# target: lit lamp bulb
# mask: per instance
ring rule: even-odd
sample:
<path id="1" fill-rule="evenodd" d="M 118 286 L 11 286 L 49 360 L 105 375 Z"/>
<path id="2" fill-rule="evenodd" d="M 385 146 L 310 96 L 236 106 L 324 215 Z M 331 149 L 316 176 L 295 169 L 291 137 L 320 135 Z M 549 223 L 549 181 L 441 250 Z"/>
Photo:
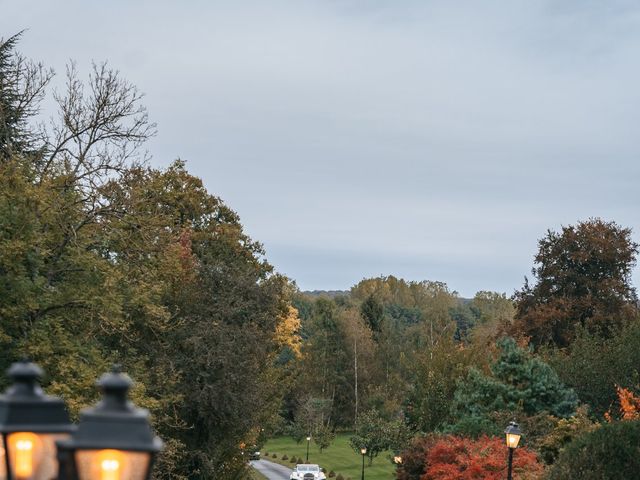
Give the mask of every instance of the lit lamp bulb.
<path id="1" fill-rule="evenodd" d="M 122 471 L 122 454 L 115 450 L 104 450 L 99 457 L 100 480 L 120 480 Z"/>
<path id="2" fill-rule="evenodd" d="M 33 441 L 24 439 L 16 441 L 16 452 L 15 473 L 18 478 L 31 476 L 33 472 Z"/>
<path id="3" fill-rule="evenodd" d="M 38 438 L 35 434 L 28 432 L 13 433 L 9 437 L 9 450 L 12 461 L 14 475 L 18 479 L 30 479 L 38 469 L 36 458 L 36 449 Z"/>

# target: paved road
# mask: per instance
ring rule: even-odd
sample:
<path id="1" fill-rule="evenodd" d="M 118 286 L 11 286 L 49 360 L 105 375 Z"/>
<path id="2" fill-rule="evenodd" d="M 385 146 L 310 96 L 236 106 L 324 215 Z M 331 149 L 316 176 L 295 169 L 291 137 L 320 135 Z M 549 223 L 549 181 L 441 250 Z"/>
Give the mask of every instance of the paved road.
<path id="1" fill-rule="evenodd" d="M 250 461 L 251 466 L 257 470 L 265 476 L 270 480 L 289 480 L 292 469 L 286 467 L 266 460 L 262 460 L 255 461 Z"/>

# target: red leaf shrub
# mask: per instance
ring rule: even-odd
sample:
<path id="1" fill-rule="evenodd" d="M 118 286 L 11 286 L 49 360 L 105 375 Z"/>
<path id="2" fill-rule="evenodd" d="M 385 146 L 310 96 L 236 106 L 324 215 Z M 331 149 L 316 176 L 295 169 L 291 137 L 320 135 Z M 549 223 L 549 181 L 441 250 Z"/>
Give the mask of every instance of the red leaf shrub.
<path id="1" fill-rule="evenodd" d="M 467 438 L 452 436 L 442 436 L 426 453 L 426 471 L 420 480 L 502 480 L 506 477 L 507 459 L 508 451 L 502 439 L 483 436 L 475 440 Z M 514 452 L 513 473 L 520 480 L 540 478 L 544 467 L 538 461 L 535 453 L 525 448 L 520 448 Z"/>

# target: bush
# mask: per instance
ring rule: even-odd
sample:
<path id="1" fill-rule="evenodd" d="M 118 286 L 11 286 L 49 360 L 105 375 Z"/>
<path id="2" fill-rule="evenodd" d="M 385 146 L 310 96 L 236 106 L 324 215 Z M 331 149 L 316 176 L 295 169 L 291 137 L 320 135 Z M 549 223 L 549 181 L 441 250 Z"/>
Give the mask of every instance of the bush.
<path id="1" fill-rule="evenodd" d="M 268 457 L 269 455 L 269 453 L 265 451 L 264 453 L 263 451 L 263 456 Z"/>
<path id="2" fill-rule="evenodd" d="M 578 478 L 582 480 L 636 478 L 640 468 L 640 457 L 637 451 L 640 444 L 640 421 L 623 421 L 604 425 L 591 432 L 579 437 L 568 445 L 560 454 L 558 459 L 551 469 L 549 475 L 549 480 L 563 480 L 567 478 Z"/>
<path id="3" fill-rule="evenodd" d="M 276 459 L 277 458 L 278 458 L 276 453 L 273 453 L 272 456 L 272 458 Z"/>
<path id="4" fill-rule="evenodd" d="M 504 440 L 499 437 L 481 437 L 477 440 L 467 438 L 451 436 L 442 436 L 430 449 L 427 454 L 425 476 L 431 480 L 470 480 L 474 479 L 497 480 L 504 478 L 502 468 L 504 464 L 505 451 Z M 527 448 L 519 448 L 513 460 L 514 478 L 537 478 L 543 471 L 543 467 L 538 461 L 535 453 Z"/>
<path id="5" fill-rule="evenodd" d="M 290 463 L 294 464 L 298 462 L 298 459 L 294 456 L 292 456 L 290 460 Z"/>
<path id="6" fill-rule="evenodd" d="M 336 475 L 334 471 L 332 470 L 331 470 L 328 475 L 329 478 L 335 477 Z"/>
<path id="7" fill-rule="evenodd" d="M 411 442 L 408 448 L 401 452 L 403 462 L 398 467 L 396 476 L 398 480 L 420 480 L 426 468 L 426 455 L 438 439 L 433 435 L 425 437 L 415 437 Z"/>
<path id="8" fill-rule="evenodd" d="M 336 480 L 344 480 L 344 479 L 343 475 L 339 473 L 336 477 Z"/>
<path id="9" fill-rule="evenodd" d="M 286 455 L 287 454 L 283 455 L 281 459 L 284 461 L 288 460 L 290 458 Z"/>
<path id="10" fill-rule="evenodd" d="M 327 472 L 326 468 L 322 467 L 324 468 L 321 468 L 321 471 L 326 474 Z"/>

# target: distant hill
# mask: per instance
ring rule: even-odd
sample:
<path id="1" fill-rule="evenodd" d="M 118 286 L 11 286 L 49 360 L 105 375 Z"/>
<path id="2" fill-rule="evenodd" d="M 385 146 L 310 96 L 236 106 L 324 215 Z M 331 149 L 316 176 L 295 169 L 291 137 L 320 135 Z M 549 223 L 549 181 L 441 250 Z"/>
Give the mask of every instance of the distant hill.
<path id="1" fill-rule="evenodd" d="M 312 291 L 303 291 L 302 293 L 309 296 L 316 297 L 324 296 L 332 298 L 343 295 L 348 295 L 350 290 L 314 290 Z"/>

